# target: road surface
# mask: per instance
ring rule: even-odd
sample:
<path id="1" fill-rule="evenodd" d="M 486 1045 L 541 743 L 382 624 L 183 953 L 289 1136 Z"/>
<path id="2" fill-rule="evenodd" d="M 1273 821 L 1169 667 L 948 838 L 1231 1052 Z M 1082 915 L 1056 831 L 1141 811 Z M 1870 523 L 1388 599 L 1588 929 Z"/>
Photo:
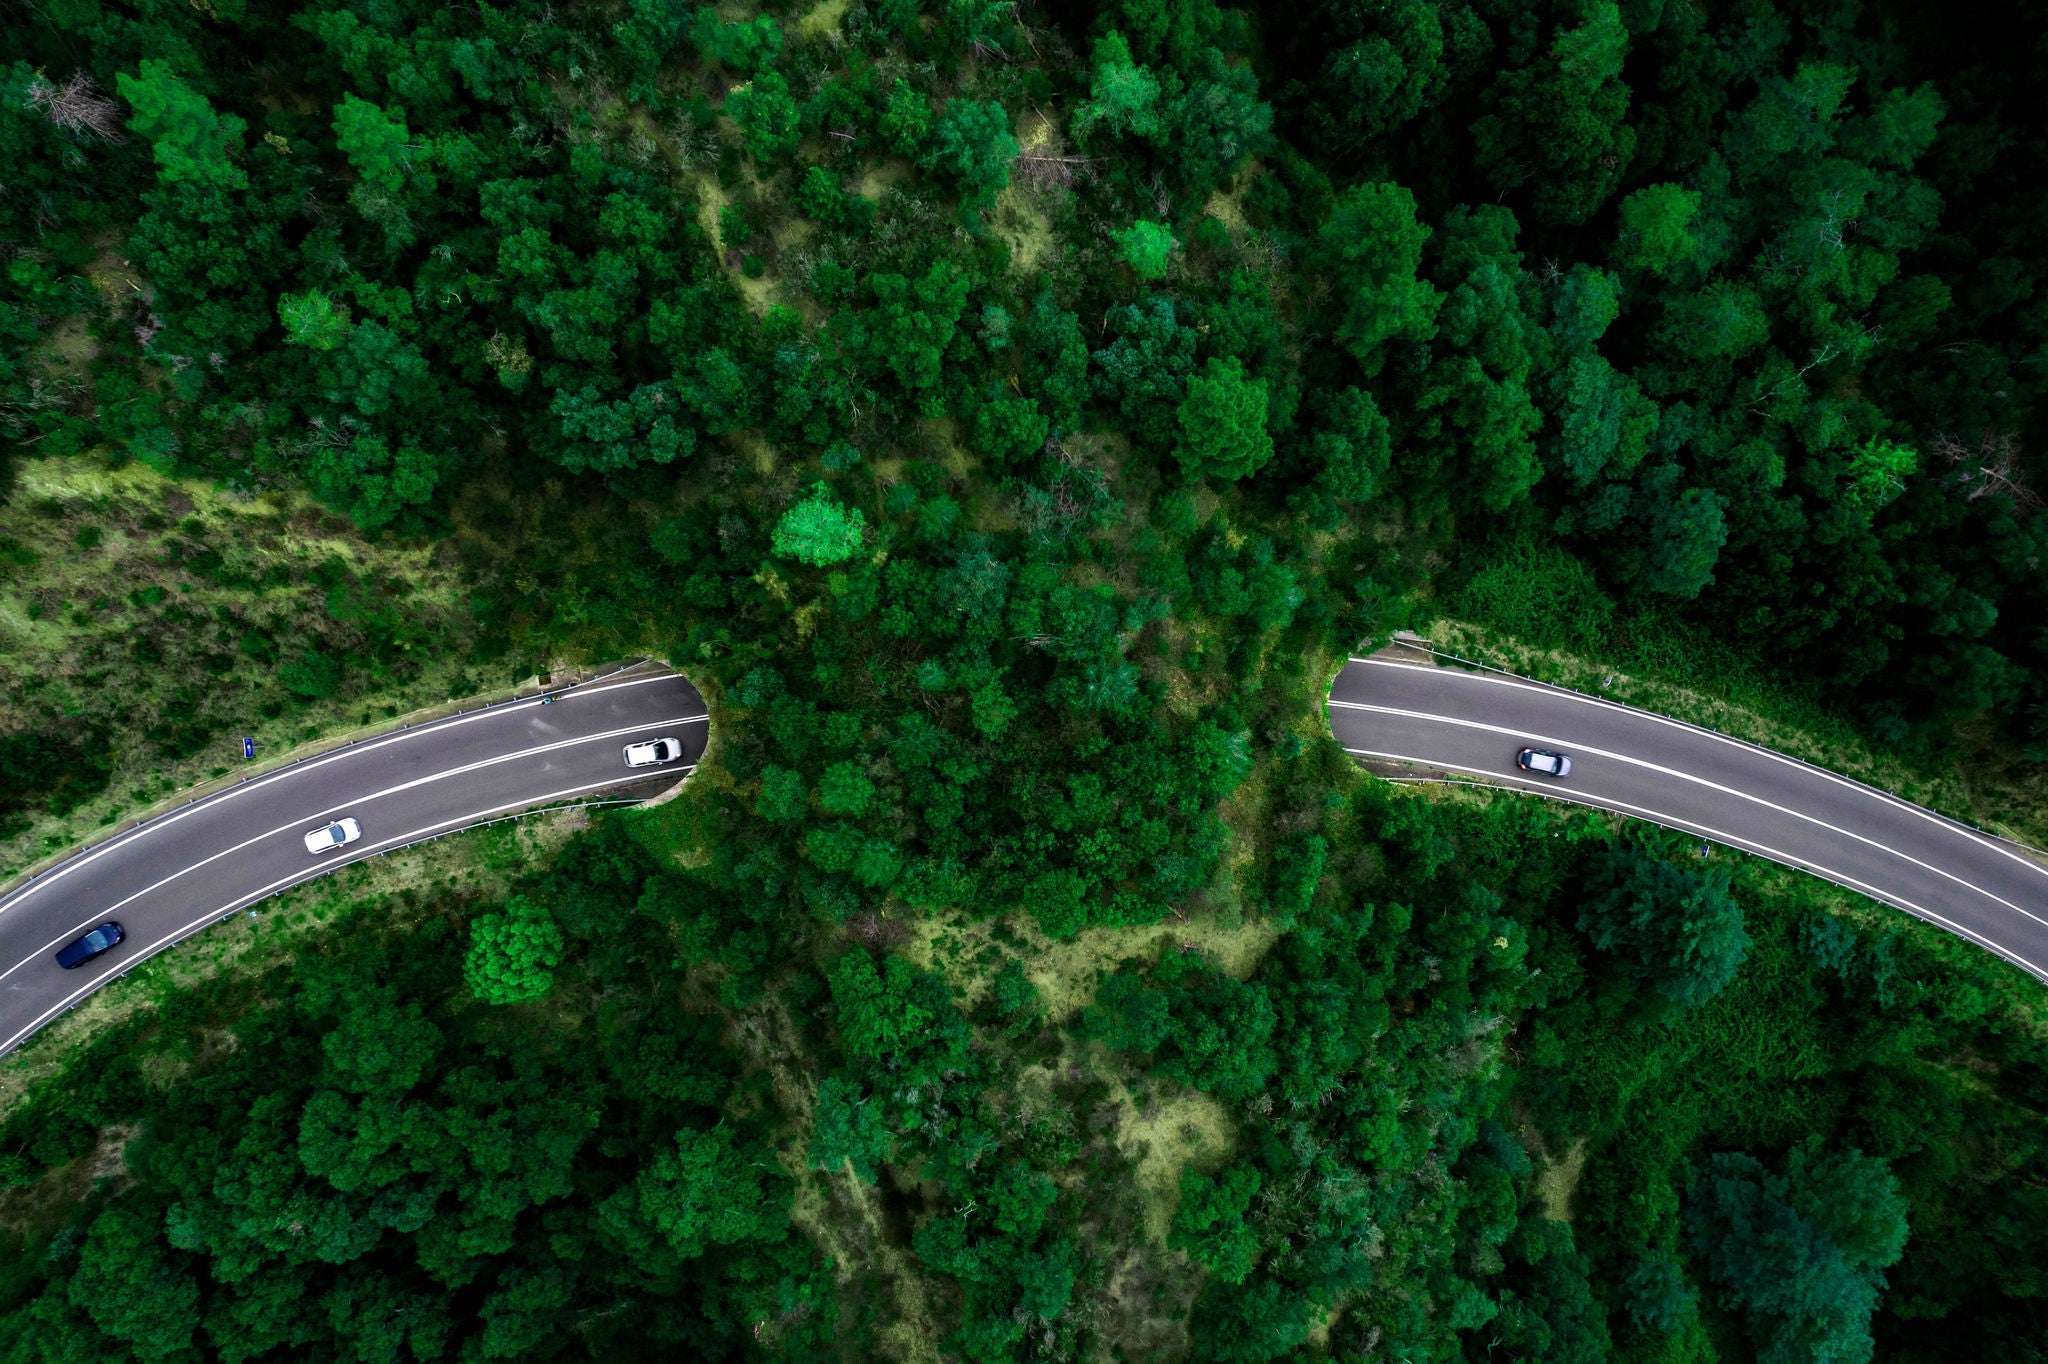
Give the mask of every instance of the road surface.
<path id="1" fill-rule="evenodd" d="M 559 692 L 553 705 L 530 699 L 507 702 L 358 742 L 251 779 L 83 850 L 0 900 L 0 1054 L 94 990 L 174 942 L 285 888 L 377 854 L 532 807 L 569 800 L 650 777 L 679 776 L 701 757 L 709 732 L 702 696 L 681 676 L 656 671 Z M 122 923 L 127 939 L 111 951 L 71 971 L 54 963 L 56 949 L 106 920 Z M 664 736 L 680 739 L 685 752 L 674 764 L 629 771 L 621 750 L 629 742 Z M 341 816 L 353 816 L 363 829 L 360 840 L 318 858 L 307 853 L 303 834 Z"/>
<path id="2" fill-rule="evenodd" d="M 2037 854 L 1804 762 L 1647 712 L 1504 675 L 1384 658 L 1352 659 L 1333 684 L 1328 710 L 1334 736 L 1356 757 L 1412 763 L 1643 818 L 1802 869 L 1924 918 L 2048 981 L 2048 868 Z M 1514 756 L 1525 745 L 1569 753 L 1574 771 L 1562 781 L 1520 771 Z"/>

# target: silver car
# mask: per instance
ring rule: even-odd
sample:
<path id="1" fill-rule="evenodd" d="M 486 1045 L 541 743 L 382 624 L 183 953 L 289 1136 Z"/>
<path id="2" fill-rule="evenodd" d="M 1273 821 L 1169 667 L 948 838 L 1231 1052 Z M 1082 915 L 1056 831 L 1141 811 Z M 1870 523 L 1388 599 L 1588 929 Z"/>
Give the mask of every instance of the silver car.
<path id="1" fill-rule="evenodd" d="M 345 817 L 324 826 L 307 832 L 304 836 L 304 843 L 309 854 L 319 855 L 339 848 L 361 838 L 361 828 L 356 819 Z"/>

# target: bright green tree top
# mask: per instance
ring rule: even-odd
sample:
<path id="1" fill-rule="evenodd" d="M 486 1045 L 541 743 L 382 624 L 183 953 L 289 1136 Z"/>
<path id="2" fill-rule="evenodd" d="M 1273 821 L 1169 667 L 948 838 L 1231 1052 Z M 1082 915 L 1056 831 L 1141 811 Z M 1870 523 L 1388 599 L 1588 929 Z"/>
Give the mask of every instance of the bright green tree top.
<path id="1" fill-rule="evenodd" d="M 1165 274 L 1171 253 L 1176 243 L 1170 231 L 1164 225 L 1144 220 L 1140 220 L 1115 236 L 1121 256 L 1141 282 L 1156 279 Z"/>
<path id="2" fill-rule="evenodd" d="M 319 351 L 330 351 L 346 342 L 350 336 L 351 318 L 349 308 L 316 289 L 302 294 L 287 293 L 279 297 L 277 311 L 288 341 Z"/>
<path id="3" fill-rule="evenodd" d="M 145 58 L 136 77 L 121 73 L 115 78 L 119 93 L 136 109 L 127 126 L 151 141 L 160 179 L 166 182 L 186 182 L 232 191 L 248 188 L 247 175 L 229 159 L 231 150 L 238 150 L 246 126 L 242 119 L 216 112 L 205 97 L 180 80 L 165 61 Z"/>
<path id="4" fill-rule="evenodd" d="M 339 146 L 364 183 L 389 191 L 399 190 L 404 183 L 410 134 L 402 114 L 390 114 L 378 106 L 346 93 L 336 108 L 332 125 Z"/>
<path id="5" fill-rule="evenodd" d="M 859 509 L 847 508 L 838 503 L 824 483 L 816 484 L 811 496 L 787 511 L 777 524 L 772 537 L 774 552 L 814 566 L 823 566 L 844 561 L 860 550 L 866 521 Z"/>

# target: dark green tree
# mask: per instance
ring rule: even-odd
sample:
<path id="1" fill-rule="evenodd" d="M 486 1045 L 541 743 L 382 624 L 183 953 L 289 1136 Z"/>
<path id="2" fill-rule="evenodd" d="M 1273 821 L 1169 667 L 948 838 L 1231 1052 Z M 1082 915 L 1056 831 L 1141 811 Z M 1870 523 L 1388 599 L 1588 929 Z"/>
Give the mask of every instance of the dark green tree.
<path id="1" fill-rule="evenodd" d="M 1711 1155 L 1686 1195 L 1685 1230 L 1724 1301 L 1746 1317 L 1759 1360 L 1771 1364 L 1818 1360 L 1819 1364 L 1857 1364 L 1871 1357 L 1870 1319 L 1885 1283 L 1884 1271 L 1900 1259 L 1907 1239 L 1907 1204 L 1885 1162 L 1852 1149 L 1827 1151 L 1816 1137 L 1790 1151 L 1780 1175 L 1744 1153 Z"/>
<path id="2" fill-rule="evenodd" d="M 1587 898 L 1582 902 L 1578 924 L 1598 948 L 1632 956 L 1639 975 L 1665 996 L 1681 1004 L 1698 1004 L 1718 994 L 1738 971 L 1750 945 L 1741 909 L 1731 896 L 1726 872 L 1697 873 L 1619 846 L 1602 855 L 1600 864 L 1587 880 Z"/>

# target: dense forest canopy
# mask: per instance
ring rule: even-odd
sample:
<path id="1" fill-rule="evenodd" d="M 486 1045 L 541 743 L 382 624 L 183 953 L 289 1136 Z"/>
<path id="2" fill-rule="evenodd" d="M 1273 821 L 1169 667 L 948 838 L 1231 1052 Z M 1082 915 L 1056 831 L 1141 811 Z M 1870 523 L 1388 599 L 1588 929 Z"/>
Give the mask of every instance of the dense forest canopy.
<path id="1" fill-rule="evenodd" d="M 25 1360 L 793 1357 L 1663 1360 L 2031 1359 L 2048 1339 L 2048 1075 L 2036 987 L 1981 954 L 1817 884 L 1597 817 L 1469 794 L 1425 799 L 1363 774 L 1327 737 L 1321 690 L 1347 652 L 1443 612 L 1476 617 L 1548 648 L 1726 655 L 1916 761 L 2048 761 L 2048 516 L 2041 515 L 2048 150 L 2037 98 L 2048 18 L 2035 4 L 1968 16 L 1899 0 L 1323 0 L 1236 9 L 1205 0 L 417 5 L 401 0 L 54 0 L 0 16 L 0 479 L 25 503 L 44 464 L 86 456 L 228 491 L 306 490 L 366 547 L 429 546 L 461 597 L 429 612 L 363 558 L 277 572 L 319 627 L 172 604 L 209 672 L 274 671 L 276 708 L 371 693 L 451 650 L 485 676 L 650 652 L 685 670 L 713 703 L 715 746 L 679 800 L 603 821 L 481 891 L 453 878 L 378 893 L 290 965 L 180 985 L 85 1042 L 0 1125 L 0 1354 Z M 0 721 L 0 835 L 209 737 L 199 722 L 114 741 L 107 718 L 37 692 Z M 63 564 L 0 536 L 5 631 L 53 628 Z M 229 572 L 193 528 L 175 555 L 203 585 Z M 157 651 L 89 664 L 111 695 Z"/>

